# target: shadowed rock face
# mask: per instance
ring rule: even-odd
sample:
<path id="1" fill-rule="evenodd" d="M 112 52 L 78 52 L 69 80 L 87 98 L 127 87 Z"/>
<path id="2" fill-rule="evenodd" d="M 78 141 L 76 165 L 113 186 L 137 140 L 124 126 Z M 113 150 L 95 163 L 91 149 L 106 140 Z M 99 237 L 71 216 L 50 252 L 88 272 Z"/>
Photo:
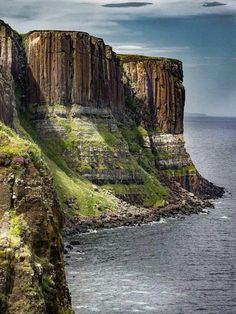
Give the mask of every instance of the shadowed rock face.
<path id="1" fill-rule="evenodd" d="M 12 126 L 15 107 L 15 95 L 14 93 L 15 85 L 13 77 L 19 78 L 20 76 L 21 70 L 24 65 L 24 62 L 19 62 L 22 58 L 21 56 L 22 50 L 19 44 L 19 36 L 16 32 L 11 29 L 9 25 L 0 20 L 0 120 L 8 125 Z"/>
<path id="2" fill-rule="evenodd" d="M 111 47 L 105 45 L 102 39 L 97 38 L 90 36 L 86 33 L 78 32 L 40 31 L 36 31 L 28 34 L 26 38 L 26 50 L 28 66 L 27 71 L 27 100 L 29 104 L 43 104 L 41 103 L 53 104 L 58 103 L 67 105 L 70 104 L 79 104 L 85 106 L 91 105 L 99 107 L 105 107 L 109 106 L 115 109 L 121 106 L 123 99 L 119 61 L 116 56 Z"/>

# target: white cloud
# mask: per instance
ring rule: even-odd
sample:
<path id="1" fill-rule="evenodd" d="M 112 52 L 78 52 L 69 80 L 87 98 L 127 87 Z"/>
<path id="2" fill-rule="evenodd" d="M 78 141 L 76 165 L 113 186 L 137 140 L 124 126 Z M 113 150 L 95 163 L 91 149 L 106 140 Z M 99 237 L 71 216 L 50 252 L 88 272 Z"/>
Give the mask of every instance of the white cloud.
<path id="1" fill-rule="evenodd" d="M 153 56 L 164 56 L 164 55 L 168 56 L 173 54 L 174 53 L 178 53 L 188 51 L 190 48 L 186 46 L 177 46 L 162 47 L 154 46 L 143 43 L 132 43 L 128 44 L 116 43 L 110 44 L 117 53 L 131 54 L 129 53 L 138 54 Z"/>

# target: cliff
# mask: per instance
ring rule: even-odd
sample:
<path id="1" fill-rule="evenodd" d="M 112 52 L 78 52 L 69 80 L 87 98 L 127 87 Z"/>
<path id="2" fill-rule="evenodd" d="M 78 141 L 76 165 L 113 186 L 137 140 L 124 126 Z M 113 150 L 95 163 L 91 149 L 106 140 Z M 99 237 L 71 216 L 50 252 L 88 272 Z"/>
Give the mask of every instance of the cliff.
<path id="1" fill-rule="evenodd" d="M 123 71 L 123 79 L 125 86 L 125 91 L 126 103 L 130 108 L 136 120 L 146 128 L 147 132 L 145 143 L 152 151 L 156 156 L 156 168 L 181 184 L 183 188 L 201 197 L 208 198 L 218 197 L 222 195 L 222 189 L 216 187 L 211 183 L 204 179 L 198 172 L 185 148 L 183 132 L 184 128 L 183 123 L 185 99 L 185 90 L 183 84 L 183 74 L 182 63 L 178 60 L 162 58 L 157 58 L 134 55 L 135 56 L 124 55 L 120 55 Z"/>
<path id="2" fill-rule="evenodd" d="M 163 133 L 172 134 L 183 134 L 183 122 L 185 98 L 185 91 L 183 85 L 183 75 L 182 64 L 180 61 L 172 59 L 156 58 L 140 56 L 119 55 L 122 62 L 124 76 L 124 80 L 126 88 L 127 97 L 135 97 L 142 102 L 142 106 L 140 115 L 140 119 L 148 130 L 154 130 L 158 127 Z M 131 101 L 135 99 L 127 99 Z"/>
<path id="3" fill-rule="evenodd" d="M 0 22 L 0 120 L 5 123 L 0 125 L 0 213 L 1 217 L 0 246 L 0 265 L 1 313 L 71 313 L 70 298 L 65 279 L 61 233 L 65 214 L 68 228 L 76 226 L 80 230 L 81 225 L 104 227 L 146 222 L 170 214 L 197 212 L 203 206 L 210 205 L 201 198 L 221 196 L 224 191 L 200 176 L 186 151 L 183 134 L 184 95 L 182 63 L 176 60 L 138 56 L 118 56 L 100 39 L 81 32 L 35 31 L 20 36 L 7 25 Z M 8 129 L 5 124 L 13 129 Z"/>
<path id="4" fill-rule="evenodd" d="M 79 104 L 83 106 L 104 107 L 110 106 L 115 109 L 122 104 L 122 89 L 121 85 L 119 61 L 110 46 L 105 45 L 102 39 L 96 38 L 82 32 L 39 31 L 33 31 L 26 35 L 25 43 L 28 67 L 27 68 L 27 100 L 28 104 Z"/>
<path id="5" fill-rule="evenodd" d="M 20 36 L 14 31 L 6 24 L 0 20 L 0 120 L 8 125 L 12 126 L 15 109 L 15 89 L 14 76 L 16 80 L 21 79 L 22 67 L 24 67 L 24 63 L 22 57 L 22 50 L 20 46 Z"/>

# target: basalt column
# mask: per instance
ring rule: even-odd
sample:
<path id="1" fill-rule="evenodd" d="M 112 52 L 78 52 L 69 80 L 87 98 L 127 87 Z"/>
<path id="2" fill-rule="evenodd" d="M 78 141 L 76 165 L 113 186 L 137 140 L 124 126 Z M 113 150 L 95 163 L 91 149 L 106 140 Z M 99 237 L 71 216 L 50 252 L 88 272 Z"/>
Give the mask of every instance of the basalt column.
<path id="1" fill-rule="evenodd" d="M 35 31 L 28 34 L 26 38 L 26 50 L 28 66 L 27 71 L 28 90 L 27 91 L 27 102 L 30 104 L 63 104 L 65 105 L 76 104 L 84 106 L 103 107 L 110 107 L 115 110 L 121 106 L 123 102 L 123 91 L 121 83 L 121 78 L 119 60 L 116 56 L 111 47 L 105 45 L 102 39 L 97 38 L 90 36 L 86 33 L 78 32 L 40 31 Z"/>

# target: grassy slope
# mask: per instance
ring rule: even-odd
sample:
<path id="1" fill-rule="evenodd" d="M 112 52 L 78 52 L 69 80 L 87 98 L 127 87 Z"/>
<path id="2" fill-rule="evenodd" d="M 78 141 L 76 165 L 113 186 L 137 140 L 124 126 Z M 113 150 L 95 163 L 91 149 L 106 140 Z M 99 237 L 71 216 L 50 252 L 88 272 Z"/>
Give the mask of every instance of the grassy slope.
<path id="1" fill-rule="evenodd" d="M 139 192 L 145 194 L 144 202 L 143 206 L 153 206 L 157 207 L 163 204 L 168 197 L 168 189 L 161 185 L 155 173 L 150 165 L 150 161 L 154 158 L 151 153 L 142 149 L 142 136 L 146 136 L 146 131 L 141 127 L 136 126 L 131 130 L 122 125 L 120 131 L 113 133 L 108 130 L 103 120 L 94 121 L 88 120 L 80 125 L 84 133 L 88 132 L 88 136 L 82 141 L 83 149 L 88 149 L 91 147 L 103 147 L 115 154 L 119 145 L 126 145 L 132 153 L 129 160 L 123 159 L 114 159 L 117 168 L 131 170 L 140 171 L 144 180 L 144 185 L 132 184 L 108 184 L 95 189 L 91 182 L 83 178 L 78 172 L 78 164 L 74 163 L 72 156 L 72 160 L 68 160 L 63 154 L 64 151 L 70 149 L 72 155 L 77 154 L 78 140 L 76 135 L 80 130 L 73 119 L 52 118 L 55 124 L 64 126 L 66 130 L 66 137 L 42 139 L 29 122 L 25 113 L 19 113 L 20 121 L 22 127 L 27 136 L 39 146 L 42 152 L 54 178 L 55 185 L 60 203 L 65 212 L 72 214 L 78 214 L 86 216 L 96 216 L 109 209 L 115 210 L 115 200 L 111 195 L 104 193 L 104 189 L 112 191 L 116 193 L 128 193 Z M 99 169 L 106 169 L 102 154 L 99 158 Z M 89 165 L 84 161 L 79 165 L 80 169 L 89 169 Z M 139 157 L 134 157 L 135 151 L 139 150 Z M 67 204 L 69 199 L 71 204 Z"/>
<path id="2" fill-rule="evenodd" d="M 101 192 L 94 191 L 93 186 L 89 181 L 84 179 L 80 175 L 70 168 L 66 162 L 62 157 L 62 152 L 66 145 L 67 144 L 59 139 L 43 140 L 33 128 L 26 116 L 20 114 L 20 125 L 18 124 L 25 137 L 26 135 L 32 141 L 36 143 L 41 150 L 45 160 L 53 176 L 55 186 L 60 204 L 64 211 L 69 214 L 74 214 L 78 213 L 85 216 L 98 216 L 103 210 L 112 209 L 115 207 L 115 200 L 110 196 L 108 196 Z M 68 205 L 67 200 L 71 199 L 72 205 Z"/>

